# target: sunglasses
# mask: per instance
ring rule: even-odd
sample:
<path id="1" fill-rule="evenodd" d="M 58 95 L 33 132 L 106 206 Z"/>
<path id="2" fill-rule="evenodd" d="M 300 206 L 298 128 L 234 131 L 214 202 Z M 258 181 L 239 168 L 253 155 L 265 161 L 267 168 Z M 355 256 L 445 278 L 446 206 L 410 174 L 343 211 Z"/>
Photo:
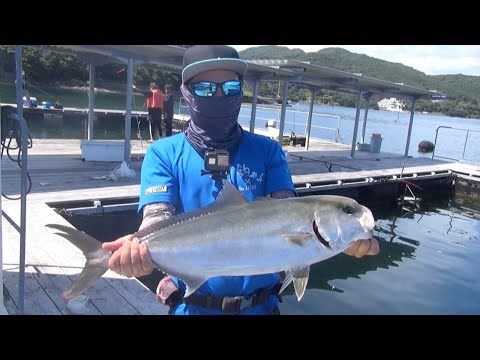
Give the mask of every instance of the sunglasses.
<path id="1" fill-rule="evenodd" d="M 190 84 L 190 87 L 196 96 L 203 97 L 210 97 L 214 95 L 217 91 L 217 87 L 221 86 L 225 96 L 234 96 L 240 94 L 242 90 L 242 85 L 241 81 L 237 80 L 231 80 L 226 82 L 218 83 L 207 81 L 201 81 Z"/>

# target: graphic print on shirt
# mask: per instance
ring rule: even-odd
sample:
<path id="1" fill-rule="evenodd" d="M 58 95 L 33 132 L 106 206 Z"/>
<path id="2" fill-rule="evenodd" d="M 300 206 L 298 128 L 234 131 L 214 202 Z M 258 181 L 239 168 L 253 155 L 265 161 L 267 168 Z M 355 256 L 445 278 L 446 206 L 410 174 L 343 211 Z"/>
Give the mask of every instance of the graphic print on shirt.
<path id="1" fill-rule="evenodd" d="M 252 171 L 249 167 L 244 164 L 239 163 L 236 167 L 236 171 L 238 175 L 243 179 L 244 185 L 239 184 L 239 191 L 243 191 L 247 190 L 254 191 L 259 187 L 264 180 L 265 174 L 264 172 L 260 173 L 256 171 Z"/>

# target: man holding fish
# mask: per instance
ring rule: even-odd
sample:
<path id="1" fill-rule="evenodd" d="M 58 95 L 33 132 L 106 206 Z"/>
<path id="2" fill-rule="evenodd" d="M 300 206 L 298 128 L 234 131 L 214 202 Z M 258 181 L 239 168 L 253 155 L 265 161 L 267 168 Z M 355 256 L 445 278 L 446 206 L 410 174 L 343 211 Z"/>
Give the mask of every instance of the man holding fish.
<path id="1" fill-rule="evenodd" d="M 212 211 L 221 211 L 224 202 L 228 203 L 225 208 L 229 210 L 243 206 L 241 198 L 230 202 L 227 197 L 235 198 L 236 187 L 247 201 L 269 196 L 280 199 L 296 197 L 296 193 L 286 159 L 280 146 L 274 141 L 263 136 L 243 131 L 237 121 L 243 97 L 243 80 L 248 64 L 239 58 L 237 51 L 231 47 L 220 45 L 199 45 L 188 48 L 184 54 L 181 92 L 190 110 L 191 117 L 184 132 L 154 143 L 148 149 L 142 165 L 140 198 L 138 211 L 143 213 L 143 220 L 139 231 L 178 214 L 192 213 L 200 218 L 206 215 L 198 210 L 213 204 L 225 188 L 226 195 Z M 278 314 L 278 295 L 281 285 L 280 272 L 253 274 L 245 270 L 245 276 L 213 276 L 206 279 L 189 275 L 184 278 L 171 275 L 167 266 L 164 271 L 167 275 L 161 281 L 157 290 L 158 301 L 170 306 L 170 314 Z M 103 245 L 102 249 L 113 253 L 108 263 L 110 269 L 128 277 L 149 275 L 153 270 L 152 250 L 137 236 L 128 235 Z M 336 250 L 358 258 L 367 255 L 376 255 L 379 251 L 378 242 L 370 236 L 374 220 L 369 210 L 358 205 L 337 204 L 336 199 L 331 201 L 334 209 L 338 208 L 340 217 L 356 216 L 354 226 L 363 226 L 350 240 L 348 247 Z M 321 210 L 315 210 L 313 229 L 307 229 L 303 232 L 290 232 L 282 234 L 286 249 L 312 246 L 334 248 L 333 235 L 319 222 L 336 211 L 328 208 L 321 219 Z M 308 279 L 309 264 L 286 271 L 285 285 L 293 281 L 298 298 L 302 298 Z M 236 234 L 243 231 L 226 214 L 218 214 L 219 221 L 232 221 L 231 228 Z M 199 222 L 196 234 L 190 236 L 200 239 L 212 229 L 202 229 Z M 252 218 L 239 219 L 240 226 L 250 229 Z M 224 267 L 235 267 L 235 263 L 225 260 Z M 251 232 L 252 241 L 262 235 Z M 226 167 L 221 163 L 222 155 L 226 157 Z M 279 219 L 290 216 L 290 214 L 279 214 Z M 214 171 L 207 171 L 211 161 Z M 270 200 L 272 205 L 284 200 Z M 170 259 L 176 252 L 171 249 Z M 243 249 L 239 244 L 239 257 Z M 331 215 L 330 226 L 335 221 Z M 367 234 L 368 238 L 362 238 L 361 234 Z M 264 268 L 275 269 L 274 265 Z"/>

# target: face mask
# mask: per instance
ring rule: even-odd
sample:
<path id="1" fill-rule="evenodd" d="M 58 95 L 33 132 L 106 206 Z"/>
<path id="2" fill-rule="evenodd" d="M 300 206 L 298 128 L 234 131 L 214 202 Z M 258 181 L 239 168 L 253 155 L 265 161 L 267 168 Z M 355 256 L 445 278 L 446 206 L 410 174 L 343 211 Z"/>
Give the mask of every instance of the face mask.
<path id="1" fill-rule="evenodd" d="M 185 136 L 189 142 L 197 151 L 203 157 L 207 148 L 228 150 L 231 154 L 237 147 L 242 135 L 242 130 L 237 121 L 244 95 L 226 96 L 199 97 L 192 94 L 186 86 L 182 84 L 180 89 L 189 108 L 191 117 L 184 132 Z"/>

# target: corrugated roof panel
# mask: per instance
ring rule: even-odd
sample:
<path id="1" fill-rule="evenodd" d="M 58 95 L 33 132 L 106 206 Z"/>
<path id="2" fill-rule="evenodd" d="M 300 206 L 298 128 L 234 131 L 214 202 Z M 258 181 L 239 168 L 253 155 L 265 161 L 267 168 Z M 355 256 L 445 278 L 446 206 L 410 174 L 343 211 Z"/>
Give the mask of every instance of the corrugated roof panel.
<path id="1" fill-rule="evenodd" d="M 299 85 L 352 93 L 356 93 L 361 90 L 370 93 L 384 96 L 416 98 L 438 98 L 446 96 L 434 90 L 429 90 L 373 78 L 326 67 L 290 59 L 267 59 L 265 60 L 247 60 L 249 66 L 245 76 L 246 80 L 281 81 L 285 80 Z M 182 69 L 183 55 L 186 49 L 178 46 L 170 45 L 32 45 L 32 47 L 78 55 L 82 58 L 88 60 L 88 56 L 96 55 L 101 60 L 107 57 L 120 62 L 124 62 L 130 58 L 142 63 L 158 65 L 168 71 L 180 73 Z"/>

